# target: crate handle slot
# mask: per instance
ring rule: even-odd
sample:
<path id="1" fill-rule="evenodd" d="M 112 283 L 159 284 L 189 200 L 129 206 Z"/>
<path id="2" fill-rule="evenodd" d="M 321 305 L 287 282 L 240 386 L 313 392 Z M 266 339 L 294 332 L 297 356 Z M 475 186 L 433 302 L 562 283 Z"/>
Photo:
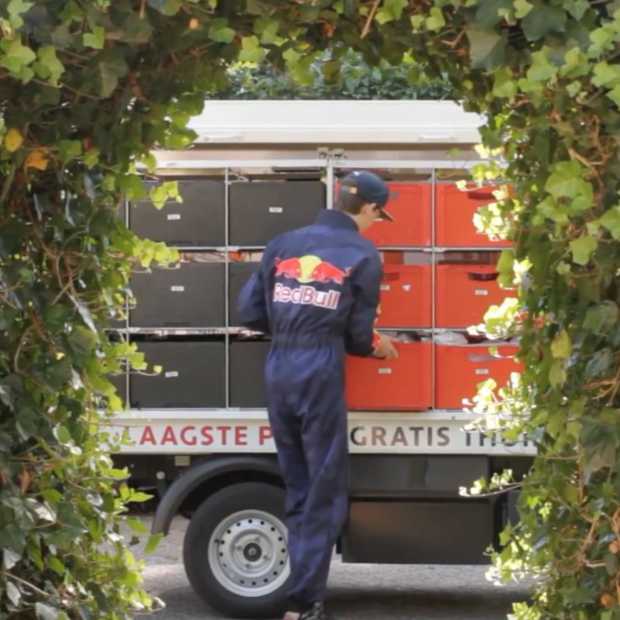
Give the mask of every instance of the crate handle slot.
<path id="1" fill-rule="evenodd" d="M 389 272 L 391 273 L 384 273 L 382 279 L 385 282 L 393 281 L 398 280 L 402 277 L 400 273 Z"/>
<path id="2" fill-rule="evenodd" d="M 472 190 L 467 192 L 467 195 L 470 200 L 479 201 L 485 201 L 494 200 L 494 197 L 492 193 L 495 190 Z"/>
<path id="3" fill-rule="evenodd" d="M 498 353 L 497 355 L 485 354 L 469 354 L 468 359 L 472 362 L 476 363 L 483 362 L 495 361 L 506 360 L 514 360 L 514 355 L 503 355 Z"/>
<path id="4" fill-rule="evenodd" d="M 497 279 L 499 274 L 498 272 L 483 273 L 475 272 L 468 272 L 468 279 L 474 281 L 492 281 Z"/>
<path id="5" fill-rule="evenodd" d="M 468 359 L 472 362 L 477 363 L 493 361 L 496 361 L 498 358 L 489 354 L 485 355 L 481 354 L 469 354 Z"/>

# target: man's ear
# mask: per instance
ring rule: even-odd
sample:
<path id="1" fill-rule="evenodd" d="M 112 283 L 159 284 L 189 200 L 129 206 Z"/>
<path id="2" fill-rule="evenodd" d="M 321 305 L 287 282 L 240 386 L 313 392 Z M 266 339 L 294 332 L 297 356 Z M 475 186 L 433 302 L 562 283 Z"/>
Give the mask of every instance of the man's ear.
<path id="1" fill-rule="evenodd" d="M 361 210 L 364 215 L 373 216 L 375 211 L 376 203 L 365 203 L 362 208 Z"/>

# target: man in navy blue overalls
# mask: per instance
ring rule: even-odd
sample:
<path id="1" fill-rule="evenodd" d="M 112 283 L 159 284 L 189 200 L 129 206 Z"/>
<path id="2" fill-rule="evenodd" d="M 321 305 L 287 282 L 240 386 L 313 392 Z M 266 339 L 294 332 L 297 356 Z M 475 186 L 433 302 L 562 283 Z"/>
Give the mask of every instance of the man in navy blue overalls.
<path id="1" fill-rule="evenodd" d="M 344 354 L 396 358 L 397 353 L 390 339 L 373 331 L 378 306 L 382 265 L 375 246 L 358 234 L 379 218 L 392 219 L 383 208 L 389 196 L 388 187 L 377 175 L 364 171 L 354 171 L 343 179 L 335 210 L 323 210 L 315 224 L 280 235 L 271 241 L 265 250 L 259 270 L 246 284 L 239 297 L 240 316 L 245 327 L 271 333 L 272 346 L 267 360 L 265 374 L 270 422 L 277 448 L 279 465 L 286 485 L 286 513 L 291 573 L 289 595 L 292 608 L 301 615 L 290 611 L 285 618 L 304 620 L 325 620 L 324 598 L 332 551 L 348 513 L 347 464 L 348 439 L 344 381 Z"/>

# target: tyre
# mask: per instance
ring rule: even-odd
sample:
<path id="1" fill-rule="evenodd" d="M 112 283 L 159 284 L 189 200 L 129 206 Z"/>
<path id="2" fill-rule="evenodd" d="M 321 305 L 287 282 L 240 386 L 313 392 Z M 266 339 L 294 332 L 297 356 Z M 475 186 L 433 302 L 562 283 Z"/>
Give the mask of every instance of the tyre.
<path id="1" fill-rule="evenodd" d="M 207 604 L 223 613 L 241 618 L 275 617 L 285 608 L 285 591 L 290 572 L 287 548 L 287 532 L 284 522 L 284 490 L 265 483 L 240 483 L 219 491 L 204 501 L 193 515 L 184 538 L 184 565 L 189 580 L 194 590 Z"/>

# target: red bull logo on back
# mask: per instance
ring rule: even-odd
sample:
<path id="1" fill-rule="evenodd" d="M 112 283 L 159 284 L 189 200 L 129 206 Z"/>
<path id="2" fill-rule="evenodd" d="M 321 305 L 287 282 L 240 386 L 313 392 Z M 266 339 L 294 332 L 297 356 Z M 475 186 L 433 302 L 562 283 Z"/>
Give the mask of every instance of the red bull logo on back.
<path id="1" fill-rule="evenodd" d="M 293 288 L 277 283 L 274 289 L 274 302 L 288 303 L 304 305 L 311 305 L 328 309 L 336 309 L 341 295 L 341 291 L 335 290 L 321 291 L 308 284 L 313 282 L 322 283 L 332 283 L 343 286 L 345 278 L 350 274 L 350 269 L 341 269 L 315 255 L 306 255 L 299 257 L 293 257 L 285 259 L 276 259 L 275 265 L 276 269 L 275 276 L 295 280 L 304 286 Z"/>
<path id="2" fill-rule="evenodd" d="M 301 264 L 299 258 L 291 258 L 283 260 L 276 258 L 276 270 L 275 277 L 282 276 L 293 279 L 299 279 L 301 276 Z"/>

